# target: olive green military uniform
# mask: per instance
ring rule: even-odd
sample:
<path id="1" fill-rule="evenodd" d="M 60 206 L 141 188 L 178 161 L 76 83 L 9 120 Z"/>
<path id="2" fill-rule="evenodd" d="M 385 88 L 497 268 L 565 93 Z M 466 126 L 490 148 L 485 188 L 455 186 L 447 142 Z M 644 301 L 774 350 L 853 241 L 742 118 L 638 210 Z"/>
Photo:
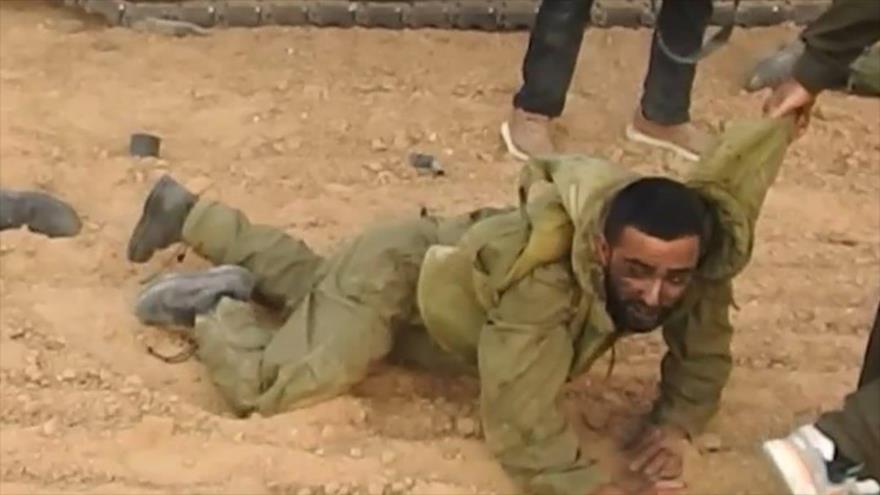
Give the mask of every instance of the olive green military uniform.
<path id="1" fill-rule="evenodd" d="M 831 88 L 846 85 L 852 90 L 872 94 L 880 94 L 880 19 L 880 3 L 872 0 L 834 0 L 833 4 L 817 19 L 806 28 L 800 36 L 806 46 L 804 53 L 797 61 L 793 70 L 793 77 L 808 90 L 814 93 Z"/>
<path id="2" fill-rule="evenodd" d="M 327 260 L 315 255 L 305 244 L 276 229 L 251 224 L 241 213 L 213 201 L 199 200 L 185 221 L 183 239 L 212 263 L 242 265 L 256 274 L 258 294 L 270 304 L 285 308 L 286 320 L 278 329 L 260 325 L 251 305 L 224 298 L 212 313 L 197 317 L 195 332 L 201 359 L 229 403 L 242 414 L 252 411 L 268 414 L 306 406 L 342 393 L 366 375 L 370 365 L 393 354 L 425 363 L 428 358 L 478 373 L 481 385 L 480 407 L 487 444 L 505 468 L 532 493 L 585 495 L 607 479 L 581 447 L 557 405 L 562 384 L 588 367 L 620 337 L 605 309 L 603 271 L 596 258 L 594 239 L 601 232 L 605 207 L 616 192 L 639 176 L 596 158 L 564 157 L 532 161 L 523 169 L 518 210 L 483 210 L 449 219 L 422 218 L 371 229 L 343 245 Z M 766 120 L 730 125 L 719 144 L 686 179 L 713 205 L 719 221 L 693 287 L 662 330 L 669 349 L 663 360 L 660 393 L 654 411 L 655 420 L 680 426 L 697 434 L 715 412 L 731 369 L 729 307 L 732 301 L 731 280 L 749 262 L 755 225 L 765 194 L 778 172 L 793 126 L 791 120 Z M 414 356 L 416 349 L 400 342 L 420 342 L 429 342 Z"/>

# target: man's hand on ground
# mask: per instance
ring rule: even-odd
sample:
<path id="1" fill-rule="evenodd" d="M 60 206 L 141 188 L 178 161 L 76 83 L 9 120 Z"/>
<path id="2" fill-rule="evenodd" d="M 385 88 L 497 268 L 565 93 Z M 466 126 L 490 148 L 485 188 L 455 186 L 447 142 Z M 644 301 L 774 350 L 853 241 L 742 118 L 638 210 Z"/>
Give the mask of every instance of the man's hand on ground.
<path id="1" fill-rule="evenodd" d="M 804 133 L 810 121 L 810 116 L 816 100 L 816 95 L 810 92 L 794 79 L 789 79 L 776 87 L 765 101 L 763 111 L 766 116 L 773 118 L 778 118 L 787 115 L 795 115 L 799 135 Z"/>
<path id="2" fill-rule="evenodd" d="M 629 469 L 640 474 L 653 481 L 664 480 L 673 480 L 681 477 L 683 470 L 683 454 L 687 438 L 686 433 L 679 428 L 669 425 L 649 426 L 629 449 L 631 458 Z"/>

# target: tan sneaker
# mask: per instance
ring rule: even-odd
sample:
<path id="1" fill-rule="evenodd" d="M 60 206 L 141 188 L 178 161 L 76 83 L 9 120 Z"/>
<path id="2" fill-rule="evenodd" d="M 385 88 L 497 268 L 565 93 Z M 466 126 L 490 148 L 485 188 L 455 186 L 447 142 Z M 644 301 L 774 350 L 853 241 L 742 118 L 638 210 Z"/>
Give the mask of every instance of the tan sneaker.
<path id="1" fill-rule="evenodd" d="M 670 126 L 658 124 L 650 121 L 645 118 L 639 109 L 635 115 L 632 122 L 626 129 L 626 136 L 630 140 L 672 151 L 690 161 L 698 161 L 703 154 L 714 145 L 715 139 L 711 134 L 700 129 L 690 122 L 682 124 Z"/>
<path id="2" fill-rule="evenodd" d="M 509 121 L 504 122 L 501 127 L 501 135 L 509 153 L 518 159 L 525 160 L 535 156 L 556 153 L 556 148 L 551 139 L 550 124 L 550 118 L 537 114 L 530 113 L 520 109 L 514 109 Z"/>

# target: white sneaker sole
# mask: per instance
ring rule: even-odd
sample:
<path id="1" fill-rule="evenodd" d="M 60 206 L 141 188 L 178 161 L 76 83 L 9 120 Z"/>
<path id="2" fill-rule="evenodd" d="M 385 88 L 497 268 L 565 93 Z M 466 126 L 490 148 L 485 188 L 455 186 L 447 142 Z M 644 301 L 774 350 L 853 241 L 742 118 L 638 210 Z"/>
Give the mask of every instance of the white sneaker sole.
<path id="1" fill-rule="evenodd" d="M 647 135 L 637 130 L 631 124 L 626 127 L 626 137 L 632 141 L 660 148 L 674 152 L 683 158 L 687 160 L 695 162 L 699 161 L 700 156 L 682 147 L 669 142 L 657 139 Z"/>
<path id="2" fill-rule="evenodd" d="M 813 481 L 809 467 L 801 461 L 800 454 L 797 448 L 790 442 L 784 439 L 766 441 L 762 446 L 763 452 L 769 459 L 780 479 L 784 481 L 791 495 L 824 495 L 819 493 Z"/>
<path id="3" fill-rule="evenodd" d="M 528 161 L 531 157 L 527 154 L 518 148 L 516 146 L 511 136 L 509 123 L 506 121 L 502 123 L 500 130 L 501 136 L 505 144 L 508 153 L 517 159 L 523 161 Z"/>

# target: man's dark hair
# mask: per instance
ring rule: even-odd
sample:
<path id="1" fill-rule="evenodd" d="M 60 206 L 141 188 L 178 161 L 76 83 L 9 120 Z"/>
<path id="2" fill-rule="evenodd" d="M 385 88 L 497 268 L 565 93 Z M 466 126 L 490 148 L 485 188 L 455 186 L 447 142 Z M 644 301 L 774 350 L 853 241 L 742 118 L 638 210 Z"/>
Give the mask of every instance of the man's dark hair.
<path id="1" fill-rule="evenodd" d="M 625 227 L 632 227 L 647 235 L 667 241 L 693 235 L 700 239 L 701 249 L 705 244 L 707 235 L 708 213 L 706 205 L 698 194 L 681 183 L 667 178 L 659 177 L 647 177 L 633 182 L 620 191 L 612 201 L 607 214 L 604 229 L 605 238 L 612 245 L 616 243 Z"/>

